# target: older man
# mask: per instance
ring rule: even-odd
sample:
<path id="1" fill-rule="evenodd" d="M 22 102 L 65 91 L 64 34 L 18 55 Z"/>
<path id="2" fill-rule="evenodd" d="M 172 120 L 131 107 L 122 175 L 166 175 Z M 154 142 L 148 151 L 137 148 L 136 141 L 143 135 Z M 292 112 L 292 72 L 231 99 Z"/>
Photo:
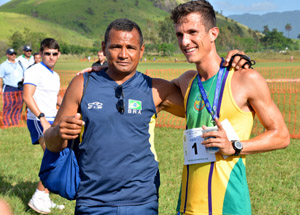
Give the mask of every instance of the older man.
<path id="1" fill-rule="evenodd" d="M 139 60 L 143 56 L 144 48 L 142 32 L 136 23 L 127 19 L 119 19 L 114 21 L 108 26 L 102 46 L 108 61 L 108 68 L 97 72 L 92 72 L 88 81 L 88 73 L 74 78 L 70 84 L 65 95 L 63 103 L 52 127 L 47 130 L 45 134 L 47 149 L 56 152 L 66 147 L 67 140 L 76 138 L 80 133 L 84 121 L 84 132 L 82 142 L 79 146 L 79 162 L 81 181 L 76 200 L 76 214 L 120 214 L 158 214 L 158 198 L 159 178 L 158 163 L 155 159 L 155 154 L 152 141 L 154 122 L 157 113 L 161 110 L 165 110 L 180 116 L 184 116 L 182 97 L 178 89 L 170 82 L 160 79 L 152 79 L 136 70 Z M 83 96 L 83 85 L 87 86 Z M 77 113 L 79 108 L 83 119 Z"/>

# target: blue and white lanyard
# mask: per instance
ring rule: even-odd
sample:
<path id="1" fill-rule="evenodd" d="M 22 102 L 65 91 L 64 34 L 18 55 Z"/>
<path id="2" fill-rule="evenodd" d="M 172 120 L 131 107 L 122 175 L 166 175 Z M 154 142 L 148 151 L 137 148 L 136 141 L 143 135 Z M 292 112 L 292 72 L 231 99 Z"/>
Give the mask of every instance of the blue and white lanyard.
<path id="1" fill-rule="evenodd" d="M 219 71 L 217 81 L 214 98 L 213 105 L 213 109 L 212 109 L 209 101 L 204 88 L 201 81 L 201 77 L 199 73 L 198 76 L 198 83 L 199 89 L 207 110 L 212 117 L 212 118 L 214 121 L 217 116 L 217 109 L 219 100 L 221 84 L 222 84 L 222 77 L 225 70 L 225 67 L 222 66 L 224 61 L 223 57 L 222 60 Z"/>

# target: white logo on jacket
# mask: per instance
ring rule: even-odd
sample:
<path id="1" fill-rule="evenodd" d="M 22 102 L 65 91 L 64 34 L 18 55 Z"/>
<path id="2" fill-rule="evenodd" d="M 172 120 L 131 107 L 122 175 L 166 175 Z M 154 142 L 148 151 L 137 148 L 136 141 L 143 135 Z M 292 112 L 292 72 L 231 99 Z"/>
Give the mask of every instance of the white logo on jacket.
<path id="1" fill-rule="evenodd" d="M 88 103 L 88 109 L 102 109 L 103 105 L 103 103 L 97 102 L 91 102 L 93 103 Z"/>

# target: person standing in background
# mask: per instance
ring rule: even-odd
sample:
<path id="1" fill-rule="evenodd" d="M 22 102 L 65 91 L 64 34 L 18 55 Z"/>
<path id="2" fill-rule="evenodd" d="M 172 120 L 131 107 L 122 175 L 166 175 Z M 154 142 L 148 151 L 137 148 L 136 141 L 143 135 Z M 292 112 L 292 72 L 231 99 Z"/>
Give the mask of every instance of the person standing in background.
<path id="1" fill-rule="evenodd" d="M 36 64 L 40 62 L 41 61 L 41 57 L 39 52 L 37 52 L 33 54 L 34 60 L 34 64 Z"/>
<path id="2" fill-rule="evenodd" d="M 24 91 L 23 95 L 24 101 L 28 107 L 27 122 L 28 129 L 30 133 L 32 141 L 32 144 L 40 144 L 43 150 L 45 150 L 45 142 L 43 133 L 53 122 L 57 112 L 56 105 L 60 106 L 62 98 L 59 96 L 60 84 L 60 79 L 58 74 L 53 70 L 60 55 L 58 42 L 51 38 L 46 38 L 41 42 L 40 51 L 42 62 L 35 64 L 26 70 L 24 76 Z M 56 205 L 50 198 L 48 188 L 47 190 L 39 180 L 36 190 L 28 204 L 33 210 L 39 213 L 46 214 L 50 213 L 52 208 L 64 209 L 64 205 Z"/>
<path id="3" fill-rule="evenodd" d="M 30 65 L 27 69 L 28 69 L 34 65 L 38 63 L 40 63 L 41 59 L 41 56 L 39 52 L 37 52 L 33 54 L 34 62 L 34 63 Z"/>
<path id="4" fill-rule="evenodd" d="M 104 54 L 102 50 L 99 50 L 98 53 L 98 58 L 99 60 L 92 64 L 92 68 L 94 66 L 100 66 L 107 67 L 108 65 L 107 61 L 106 60 L 106 56 L 105 58 Z"/>
<path id="5" fill-rule="evenodd" d="M 22 91 L 23 71 L 20 65 L 16 60 L 16 53 L 13 48 L 9 48 L 6 52 L 7 60 L 0 65 L 0 93 L 4 92 L 3 93 L 3 121 L 2 126 L 11 126 L 18 125 L 21 117 L 22 108 L 23 104 L 22 95 Z"/>
<path id="6" fill-rule="evenodd" d="M 29 45 L 25 45 L 23 49 L 23 55 L 21 55 L 15 60 L 19 63 L 23 70 L 24 73 L 25 71 L 30 65 L 34 64 L 34 57 L 32 55 L 32 50 L 30 46 Z"/>

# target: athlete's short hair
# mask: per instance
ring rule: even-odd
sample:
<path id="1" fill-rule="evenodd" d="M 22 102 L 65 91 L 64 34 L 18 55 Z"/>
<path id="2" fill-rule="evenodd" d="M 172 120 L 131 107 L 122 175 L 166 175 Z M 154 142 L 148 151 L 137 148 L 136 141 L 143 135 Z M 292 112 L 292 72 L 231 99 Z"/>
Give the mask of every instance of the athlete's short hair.
<path id="1" fill-rule="evenodd" d="M 182 19 L 186 16 L 191 13 L 199 13 L 203 19 L 203 23 L 201 23 L 205 26 L 205 30 L 207 31 L 212 28 L 217 26 L 216 25 L 216 17 L 215 12 L 213 7 L 208 1 L 204 0 L 199 0 L 195 1 L 192 1 L 181 4 L 180 4 L 172 10 L 171 14 L 171 18 L 175 24 L 177 24 L 183 21 Z"/>

